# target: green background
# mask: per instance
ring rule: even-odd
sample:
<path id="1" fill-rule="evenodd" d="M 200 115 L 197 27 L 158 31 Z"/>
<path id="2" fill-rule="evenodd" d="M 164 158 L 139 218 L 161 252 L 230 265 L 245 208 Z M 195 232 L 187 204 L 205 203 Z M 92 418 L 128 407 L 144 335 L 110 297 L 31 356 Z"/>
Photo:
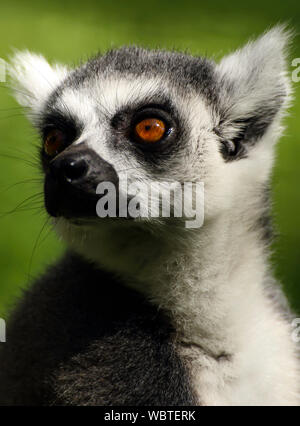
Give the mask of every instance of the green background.
<path id="1" fill-rule="evenodd" d="M 13 49 L 27 49 L 43 53 L 48 59 L 75 64 L 98 51 L 126 44 L 137 44 L 152 47 L 161 47 L 181 49 L 197 54 L 213 55 L 217 59 L 245 42 L 250 36 L 257 35 L 273 24 L 288 21 L 297 33 L 300 29 L 300 2 L 295 0 L 236 2 L 178 0 L 98 1 L 87 0 L 83 2 L 51 0 L 51 2 L 2 0 L 0 4 L 0 57 L 6 59 Z M 46 216 L 42 208 L 41 183 L 34 180 L 42 178 L 35 164 L 37 137 L 11 97 L 5 83 L 0 84 L 0 316 L 5 317 L 7 310 L 21 289 L 49 263 L 59 256 L 64 248 L 46 223 Z M 300 261 L 300 221 L 299 217 L 300 199 L 299 185 L 300 179 L 300 82 L 295 85 L 295 103 L 287 120 L 287 129 L 277 149 L 277 161 L 273 179 L 274 217 L 279 236 L 273 247 L 272 264 L 277 276 L 283 283 L 294 309 L 300 314 L 300 285 L 299 281 Z M 299 36 L 296 36 L 290 58 L 300 57 Z M 20 205 L 25 200 L 33 194 L 37 195 Z"/>

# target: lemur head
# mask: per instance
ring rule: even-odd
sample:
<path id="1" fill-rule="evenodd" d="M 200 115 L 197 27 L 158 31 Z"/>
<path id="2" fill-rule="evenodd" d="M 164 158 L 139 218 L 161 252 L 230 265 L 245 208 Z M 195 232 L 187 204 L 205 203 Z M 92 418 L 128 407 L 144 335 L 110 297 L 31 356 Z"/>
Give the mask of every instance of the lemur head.
<path id="1" fill-rule="evenodd" d="M 203 182 L 205 189 L 205 223 L 223 214 L 234 217 L 245 214 L 254 217 L 270 174 L 273 156 L 273 145 L 280 133 L 280 119 L 289 99 L 290 90 L 286 70 L 285 49 L 290 35 L 281 27 L 275 27 L 257 40 L 221 60 L 218 64 L 210 60 L 175 52 L 128 47 L 118 49 L 96 57 L 74 70 L 60 65 L 50 66 L 43 57 L 27 52 L 17 53 L 12 61 L 10 72 L 14 83 L 16 99 L 29 111 L 28 115 L 41 134 L 41 157 L 45 178 L 45 203 L 48 213 L 55 218 L 59 231 L 68 242 L 83 252 L 91 252 L 89 245 L 96 251 L 105 245 L 105 250 L 124 234 L 124 241 L 130 239 L 144 227 L 160 227 L 160 231 L 179 225 L 173 218 L 166 219 L 131 220 L 118 218 L 109 220 L 97 217 L 96 204 L 99 199 L 95 189 L 100 182 L 108 181 L 116 185 L 125 172 L 128 182 Z M 145 201 L 144 194 L 140 193 L 140 205 Z"/>

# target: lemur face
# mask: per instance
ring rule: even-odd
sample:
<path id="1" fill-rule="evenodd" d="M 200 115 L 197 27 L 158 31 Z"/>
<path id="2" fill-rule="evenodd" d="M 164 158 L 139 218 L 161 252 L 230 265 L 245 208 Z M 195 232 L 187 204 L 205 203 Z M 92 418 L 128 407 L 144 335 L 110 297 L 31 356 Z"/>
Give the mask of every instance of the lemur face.
<path id="1" fill-rule="evenodd" d="M 230 215 L 231 210 L 254 205 L 254 200 L 262 191 L 269 177 L 273 158 L 273 143 L 280 131 L 279 119 L 289 97 L 289 82 L 285 75 L 285 48 L 290 35 L 281 27 L 276 27 L 257 40 L 225 58 L 218 64 L 206 59 L 179 53 L 135 48 L 122 48 L 97 57 L 75 70 L 58 65 L 51 67 L 44 58 L 27 52 L 17 54 L 12 63 L 10 72 L 17 88 L 15 95 L 19 102 L 31 110 L 33 123 L 41 134 L 41 157 L 45 178 L 45 205 L 49 214 L 68 227 L 89 223 L 92 234 L 105 222 L 96 216 L 96 204 L 99 199 L 96 189 L 99 183 L 107 181 L 117 186 L 124 175 L 129 183 L 176 182 L 181 185 L 185 182 L 203 182 L 205 189 L 205 220 L 211 220 L 223 213 Z M 141 205 L 149 201 L 143 192 L 138 194 Z M 168 224 L 175 222 L 152 219 L 151 223 Z M 127 220 L 117 219 L 118 226 Z"/>
<path id="2" fill-rule="evenodd" d="M 42 136 L 41 156 L 45 175 L 45 203 L 49 214 L 69 218 L 96 217 L 97 185 L 104 180 L 118 186 L 119 180 L 125 175 L 128 182 L 138 181 L 148 184 L 152 182 L 193 182 L 202 180 L 207 172 L 204 157 L 215 156 L 222 161 L 221 144 L 216 125 L 217 91 L 213 64 L 207 61 L 177 54 L 147 51 L 133 48 L 119 50 L 93 60 L 75 71 L 49 96 L 40 112 L 40 119 L 37 124 Z M 143 203 L 143 193 L 139 201 Z"/>

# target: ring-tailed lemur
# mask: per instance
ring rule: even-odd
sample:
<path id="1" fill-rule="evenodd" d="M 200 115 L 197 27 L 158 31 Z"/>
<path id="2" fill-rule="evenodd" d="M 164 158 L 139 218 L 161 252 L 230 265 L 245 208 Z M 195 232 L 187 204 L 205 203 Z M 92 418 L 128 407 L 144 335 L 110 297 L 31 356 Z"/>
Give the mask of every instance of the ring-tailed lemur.
<path id="1" fill-rule="evenodd" d="M 290 35 L 281 27 L 276 27 L 216 64 L 210 60 L 180 53 L 131 47 L 120 48 L 94 58 L 75 70 L 59 65 L 50 66 L 42 56 L 25 52 L 16 54 L 10 68 L 17 100 L 30 111 L 29 116 L 42 136 L 41 158 L 45 177 L 45 205 L 59 234 L 68 243 L 69 251 L 56 265 L 50 267 L 25 294 L 11 319 L 7 332 L 7 343 L 0 346 L 0 404 L 203 405 L 299 405 L 299 365 L 296 345 L 292 342 L 287 302 L 269 270 L 268 257 L 269 230 L 267 192 L 274 155 L 274 145 L 281 132 L 281 119 L 290 99 L 290 86 L 286 71 L 286 47 Z M 201 228 L 187 229 L 179 218 L 97 218 L 95 207 L 98 199 L 95 189 L 100 181 L 116 182 L 125 170 L 129 181 L 205 182 L 205 221 Z"/>

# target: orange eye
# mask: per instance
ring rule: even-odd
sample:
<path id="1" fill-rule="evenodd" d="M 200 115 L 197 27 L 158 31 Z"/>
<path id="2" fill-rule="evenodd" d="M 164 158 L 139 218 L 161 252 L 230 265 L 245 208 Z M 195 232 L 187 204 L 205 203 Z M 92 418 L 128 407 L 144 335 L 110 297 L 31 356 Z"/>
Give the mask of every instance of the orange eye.
<path id="1" fill-rule="evenodd" d="M 63 150 L 65 140 L 63 132 L 57 129 L 54 129 L 49 132 L 46 137 L 44 143 L 44 150 L 46 154 L 52 157 L 56 155 Z"/>
<path id="2" fill-rule="evenodd" d="M 161 120 L 156 118 L 148 118 L 139 122 L 135 127 L 135 133 L 141 142 L 155 143 L 162 139 L 166 131 L 166 127 L 165 123 Z"/>

